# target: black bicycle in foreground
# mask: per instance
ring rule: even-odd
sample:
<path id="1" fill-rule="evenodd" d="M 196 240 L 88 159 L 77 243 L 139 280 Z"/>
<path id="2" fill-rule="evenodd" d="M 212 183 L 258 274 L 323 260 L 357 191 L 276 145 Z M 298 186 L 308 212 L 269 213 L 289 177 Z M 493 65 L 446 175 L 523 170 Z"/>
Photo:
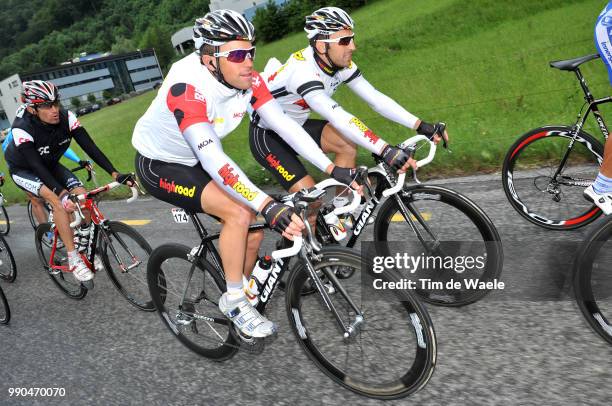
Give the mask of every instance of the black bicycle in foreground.
<path id="1" fill-rule="evenodd" d="M 433 374 L 436 360 L 436 340 L 433 326 L 427 311 L 414 294 L 404 290 L 392 290 L 383 296 L 374 289 L 374 278 L 389 282 L 399 281 L 393 273 L 376 274 L 363 266 L 360 254 L 355 250 L 337 245 L 321 246 L 306 220 L 306 237 L 296 239 L 292 247 L 277 250 L 272 253 L 273 267 L 263 286 L 256 309 L 264 313 L 282 275 L 289 272 L 285 301 L 286 310 L 293 332 L 301 346 L 316 366 L 337 383 L 359 394 L 380 399 L 389 399 L 407 396 L 423 387 Z M 163 322 L 178 340 L 195 353 L 215 361 L 223 361 L 232 357 L 241 349 L 256 353 L 263 349 L 264 341 L 242 336 L 218 309 L 218 300 L 226 289 L 225 278 L 219 254 L 213 243 L 219 238 L 219 234 L 209 235 L 196 215 L 173 208 L 173 213 L 178 222 L 185 222 L 190 217 L 202 241 L 192 248 L 179 244 L 164 244 L 153 251 L 149 260 L 147 276 L 151 296 Z M 294 206 L 301 218 L 305 219 L 308 204 L 318 202 L 325 191 L 316 188 L 286 196 L 285 202 Z M 336 276 L 338 268 L 347 269 L 360 276 L 342 279 Z M 350 206 L 334 209 L 339 216 L 357 207 L 359 201 L 355 198 Z M 264 229 L 265 225 L 252 225 L 251 231 Z M 316 287 L 305 295 L 305 285 Z M 288 266 L 290 258 L 297 255 L 297 259 Z"/>

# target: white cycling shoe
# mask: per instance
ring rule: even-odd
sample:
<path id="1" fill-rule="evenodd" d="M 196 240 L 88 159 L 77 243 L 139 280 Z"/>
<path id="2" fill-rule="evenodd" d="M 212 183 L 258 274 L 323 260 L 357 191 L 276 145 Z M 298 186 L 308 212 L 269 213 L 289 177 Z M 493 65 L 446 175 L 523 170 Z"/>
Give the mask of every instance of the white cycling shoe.
<path id="1" fill-rule="evenodd" d="M 94 276 L 93 272 L 89 269 L 80 256 L 75 256 L 77 257 L 69 258 L 69 268 L 71 269 L 74 276 L 79 282 L 84 283 L 93 280 Z"/>
<path id="2" fill-rule="evenodd" d="M 592 202 L 600 208 L 605 215 L 609 215 L 612 214 L 612 194 L 600 194 L 595 191 L 592 185 L 584 190 L 583 194 L 586 199 Z"/>
<path id="3" fill-rule="evenodd" d="M 222 313 L 231 320 L 241 333 L 251 337 L 260 338 L 266 337 L 274 334 L 277 330 L 276 324 L 269 320 L 258 312 L 244 295 L 237 300 L 230 300 L 226 291 L 221 297 L 219 301 L 219 308 Z"/>

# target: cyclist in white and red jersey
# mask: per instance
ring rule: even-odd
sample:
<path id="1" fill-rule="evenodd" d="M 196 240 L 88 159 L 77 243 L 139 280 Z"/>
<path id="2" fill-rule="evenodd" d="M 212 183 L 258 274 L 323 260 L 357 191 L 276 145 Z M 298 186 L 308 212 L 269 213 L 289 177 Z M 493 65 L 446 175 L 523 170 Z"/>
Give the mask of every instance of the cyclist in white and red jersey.
<path id="1" fill-rule="evenodd" d="M 355 167 L 356 145 L 361 146 L 382 157 L 386 163 L 400 172 L 404 172 L 416 163 L 404 151 L 389 144 L 377 135 L 356 117 L 344 110 L 332 97 L 337 88 L 344 83 L 376 111 L 387 118 L 439 141 L 441 135 L 448 139 L 448 133 L 437 135 L 440 129 L 439 124 L 429 124 L 417 118 L 391 99 L 374 88 L 363 76 L 351 57 L 356 48 L 354 40 L 354 23 L 351 17 L 338 7 L 324 7 L 307 16 L 305 27 L 311 46 L 292 54 L 284 65 L 274 58 L 269 61 L 262 75 L 271 93 L 282 106 L 285 112 L 307 131 L 309 135 L 325 153 L 335 153 L 335 163 L 343 167 Z M 283 187 L 291 192 L 314 185 L 313 181 L 296 155 L 304 155 L 287 144 L 270 125 L 266 118 L 255 112 L 251 114 L 250 137 L 251 151 L 258 162 L 272 173 Z M 323 120 L 308 118 L 313 111 L 322 116 Z"/>
<path id="2" fill-rule="evenodd" d="M 294 148 L 304 154 L 308 153 L 312 162 L 320 169 L 340 181 L 349 184 L 355 169 L 336 167 L 323 153 L 298 124 L 285 115 L 279 104 L 274 100 L 260 76 L 253 68 L 255 32 L 252 24 L 237 12 L 230 10 L 215 10 L 196 20 L 194 28 L 195 52 L 173 64 L 156 97 L 144 115 L 138 121 L 134 130 L 132 142 L 138 152 L 136 156 L 136 171 L 144 186 L 152 196 L 193 212 L 205 212 L 221 219 L 223 225 L 218 243 L 227 281 L 227 291 L 220 299 L 219 308 L 244 334 L 254 337 L 262 337 L 272 334 L 276 328 L 274 324 L 259 313 L 248 301 L 243 290 L 243 274 L 249 274 L 253 268 L 263 233 L 248 233 L 248 225 L 255 220 L 254 212 L 260 212 L 268 224 L 288 238 L 301 234 L 304 225 L 292 208 L 274 200 L 253 184 L 221 147 L 221 140 L 238 126 L 249 105 Z"/>

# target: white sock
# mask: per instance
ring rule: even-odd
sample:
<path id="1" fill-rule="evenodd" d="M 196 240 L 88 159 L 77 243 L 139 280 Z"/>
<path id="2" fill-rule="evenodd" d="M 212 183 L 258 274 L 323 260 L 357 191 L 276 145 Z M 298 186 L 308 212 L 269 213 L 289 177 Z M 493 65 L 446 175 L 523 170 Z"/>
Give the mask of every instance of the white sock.
<path id="1" fill-rule="evenodd" d="M 241 299 L 245 297 L 242 279 L 240 282 L 233 282 L 227 281 L 227 293 L 229 297 L 230 300 L 235 301 Z"/>

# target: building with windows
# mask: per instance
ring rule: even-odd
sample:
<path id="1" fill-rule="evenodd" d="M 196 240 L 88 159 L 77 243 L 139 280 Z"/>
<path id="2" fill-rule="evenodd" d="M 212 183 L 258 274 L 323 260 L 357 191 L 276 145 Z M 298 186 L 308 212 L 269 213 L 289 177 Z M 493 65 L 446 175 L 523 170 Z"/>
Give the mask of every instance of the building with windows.
<path id="1" fill-rule="evenodd" d="M 0 82 L 0 111 L 4 112 L 9 123 L 13 121 L 16 109 L 20 102 L 21 82 L 31 80 L 43 80 L 52 82 L 59 88 L 61 101 L 65 107 L 72 108 L 71 100 L 74 96 L 86 102 L 88 95 L 92 94 L 98 99 L 102 99 L 104 90 L 118 95 L 135 91 L 140 91 L 152 88 L 163 79 L 161 69 L 153 49 L 146 49 L 118 55 L 111 55 L 74 63 L 70 63 L 12 76 Z M 9 88 L 14 82 L 18 85 Z"/>
<path id="2" fill-rule="evenodd" d="M 21 83 L 19 75 L 15 74 L 1 81 L 0 82 L 0 130 L 8 128 L 14 118 L 14 114 L 21 102 Z"/>

